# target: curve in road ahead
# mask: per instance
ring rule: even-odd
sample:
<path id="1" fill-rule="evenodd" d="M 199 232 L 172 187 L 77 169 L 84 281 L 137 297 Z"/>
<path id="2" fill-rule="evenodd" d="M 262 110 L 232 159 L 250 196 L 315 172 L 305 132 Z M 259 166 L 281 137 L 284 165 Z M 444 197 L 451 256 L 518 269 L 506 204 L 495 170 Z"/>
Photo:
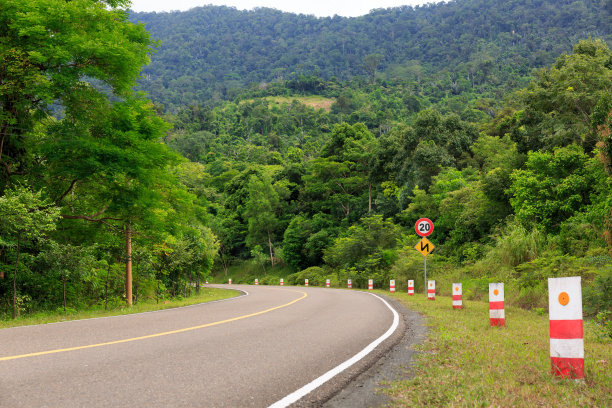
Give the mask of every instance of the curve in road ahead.
<path id="1" fill-rule="evenodd" d="M 314 382 L 370 347 L 392 328 L 397 318 L 384 301 L 364 292 L 315 288 L 303 288 L 230 285 L 249 294 L 233 300 L 159 312 L 0 330 L 0 407 L 125 407 L 129 406 L 166 407 L 265 407 L 275 403 L 285 406 L 291 402 L 284 398 Z"/>

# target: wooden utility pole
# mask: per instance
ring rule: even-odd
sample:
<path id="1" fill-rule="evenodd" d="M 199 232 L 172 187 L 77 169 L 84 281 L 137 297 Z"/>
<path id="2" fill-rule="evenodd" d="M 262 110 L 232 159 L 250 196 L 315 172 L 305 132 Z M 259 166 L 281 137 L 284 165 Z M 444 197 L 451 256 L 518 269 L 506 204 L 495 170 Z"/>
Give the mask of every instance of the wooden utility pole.
<path id="1" fill-rule="evenodd" d="M 132 257 L 131 234 L 131 227 L 129 223 L 126 226 L 126 287 L 126 302 L 128 307 L 132 307 Z"/>

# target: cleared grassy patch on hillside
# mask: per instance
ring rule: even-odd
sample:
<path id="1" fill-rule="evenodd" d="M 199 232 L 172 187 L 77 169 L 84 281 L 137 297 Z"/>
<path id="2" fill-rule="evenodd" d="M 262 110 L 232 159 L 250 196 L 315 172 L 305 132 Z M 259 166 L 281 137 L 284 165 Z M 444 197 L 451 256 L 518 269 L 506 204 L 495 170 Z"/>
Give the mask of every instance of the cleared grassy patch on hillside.
<path id="1" fill-rule="evenodd" d="M 322 109 L 327 112 L 331 112 L 331 107 L 335 101 L 335 99 L 317 95 L 313 95 L 309 96 L 292 96 L 288 97 L 282 96 L 271 96 L 263 98 L 264 99 L 271 103 L 279 106 L 285 104 L 291 104 L 295 101 L 306 106 L 310 107 L 314 109 Z M 253 100 L 248 100 L 249 102 L 253 102 Z"/>
<path id="2" fill-rule="evenodd" d="M 90 310 L 64 313 L 60 309 L 56 312 L 39 313 L 32 315 L 20 317 L 14 320 L 0 320 L 0 329 L 11 327 L 41 324 L 51 323 L 74 320 L 122 315 L 146 312 L 181 307 L 190 305 L 235 297 L 241 294 L 233 290 L 209 288 L 201 288 L 199 295 L 195 295 L 187 298 L 167 300 L 160 300 L 159 304 L 153 300 L 149 300 L 135 304 L 131 309 L 124 306 L 107 310 L 102 307 Z"/>
<path id="3" fill-rule="evenodd" d="M 430 327 L 429 339 L 417 348 L 422 352 L 418 355 L 412 379 L 392 382 L 385 391 L 396 401 L 390 406 L 453 407 L 599 407 L 612 406 L 612 342 L 595 323 L 585 321 L 585 382 L 578 382 L 559 379 L 550 375 L 549 340 L 549 319 L 547 313 L 538 313 L 513 307 L 506 307 L 506 328 L 490 328 L 488 316 L 488 302 L 464 300 L 464 310 L 453 310 L 451 297 L 437 296 L 435 301 L 428 301 L 422 293 L 412 296 L 402 293 L 393 295 L 409 308 L 419 311 L 425 316 Z"/>

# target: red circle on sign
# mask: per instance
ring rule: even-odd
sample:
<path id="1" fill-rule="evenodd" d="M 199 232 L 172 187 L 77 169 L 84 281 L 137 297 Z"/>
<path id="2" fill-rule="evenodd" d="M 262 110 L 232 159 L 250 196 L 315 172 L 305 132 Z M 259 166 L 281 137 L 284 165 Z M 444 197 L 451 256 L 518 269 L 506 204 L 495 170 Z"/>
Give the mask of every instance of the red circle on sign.
<path id="1" fill-rule="evenodd" d="M 433 222 L 430 219 L 426 218 L 421 218 L 416 222 L 415 227 L 416 234 L 422 237 L 428 236 L 433 232 L 434 226 Z"/>

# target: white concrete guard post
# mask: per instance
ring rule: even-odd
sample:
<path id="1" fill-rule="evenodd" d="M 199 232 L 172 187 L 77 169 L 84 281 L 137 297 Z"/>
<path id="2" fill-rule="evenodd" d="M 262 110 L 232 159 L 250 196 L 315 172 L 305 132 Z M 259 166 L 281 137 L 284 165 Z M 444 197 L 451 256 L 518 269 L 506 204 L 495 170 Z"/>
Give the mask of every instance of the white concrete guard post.
<path id="1" fill-rule="evenodd" d="M 368 290 L 373 290 L 373 279 L 369 279 L 368 282 Z"/>
<path id="2" fill-rule="evenodd" d="M 305 286 L 309 286 L 309 280 L 307 279 L 305 279 Z"/>
<path id="3" fill-rule="evenodd" d="M 390 292 L 393 293 L 395 292 L 395 280 L 390 280 Z"/>
<path id="4" fill-rule="evenodd" d="M 428 283 L 428 290 L 427 288 L 428 298 L 430 300 L 435 300 L 435 280 L 429 280 Z"/>
<path id="5" fill-rule="evenodd" d="M 326 287 L 329 288 L 330 286 L 330 279 L 327 279 L 326 282 Z"/>
<path id="6" fill-rule="evenodd" d="M 258 279 L 256 277 L 255 281 L 255 285 L 258 285 L 259 283 Z"/>
<path id="7" fill-rule="evenodd" d="M 452 304 L 454 309 L 462 309 L 462 283 L 453 283 L 452 288 L 453 289 L 452 296 Z"/>
<path id="8" fill-rule="evenodd" d="M 504 283 L 489 283 L 489 309 L 490 325 L 493 326 L 499 326 L 497 327 L 505 326 L 505 315 L 504 292 Z"/>
<path id="9" fill-rule="evenodd" d="M 414 295 L 414 280 L 409 280 L 408 283 L 408 295 Z"/>
<path id="10" fill-rule="evenodd" d="M 348 279 L 347 284 L 348 288 L 352 288 L 352 280 L 350 279 Z"/>
<path id="11" fill-rule="evenodd" d="M 232 279 L 229 279 L 228 283 L 231 284 L 232 284 Z"/>
<path id="12" fill-rule="evenodd" d="M 578 379 L 584 378 L 584 351 L 582 305 L 581 277 L 568 277 L 564 278 L 548 278 L 549 300 L 550 345 L 551 371 L 555 376 Z"/>

